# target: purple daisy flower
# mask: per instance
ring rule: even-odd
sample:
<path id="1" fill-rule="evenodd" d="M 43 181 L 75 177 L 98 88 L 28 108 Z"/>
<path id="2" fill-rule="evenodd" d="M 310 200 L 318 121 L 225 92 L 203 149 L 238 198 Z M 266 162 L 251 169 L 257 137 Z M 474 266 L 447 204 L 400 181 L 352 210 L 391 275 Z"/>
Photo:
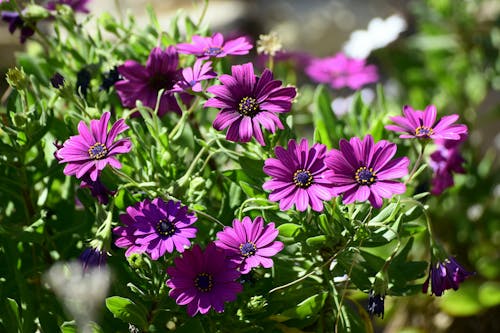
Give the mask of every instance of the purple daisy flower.
<path id="1" fill-rule="evenodd" d="M 101 181 L 99 177 L 94 182 L 88 174 L 84 175 L 81 183 L 79 188 L 89 188 L 93 197 L 97 198 L 99 203 L 106 205 L 109 201 L 109 197 L 115 195 L 116 191 L 112 191 L 107 188 Z"/>
<path id="2" fill-rule="evenodd" d="M 450 289 L 458 290 L 459 286 L 465 279 L 474 274 L 473 272 L 469 272 L 464 269 L 452 256 L 442 261 L 440 261 L 430 267 L 428 277 L 424 283 L 422 289 L 423 293 L 427 293 L 430 281 L 431 283 L 431 295 L 441 296 L 445 290 Z"/>
<path id="3" fill-rule="evenodd" d="M 378 80 L 377 68 L 373 65 L 366 65 L 364 59 L 347 58 L 343 53 L 339 53 L 334 56 L 321 59 L 313 59 L 306 68 L 305 72 L 314 82 L 330 84 L 333 89 L 338 89 L 348 87 L 355 90 L 360 88 L 365 85 L 377 82 Z"/>
<path id="4" fill-rule="evenodd" d="M 356 137 L 352 138 L 348 141 L 343 139 L 339 142 L 340 150 L 332 149 L 325 159 L 325 164 L 332 171 L 325 176 L 332 182 L 337 195 L 343 194 L 343 203 L 347 204 L 357 201 L 362 202 L 368 200 L 376 208 L 380 208 L 383 203 L 383 198 L 389 198 L 396 194 L 403 194 L 406 190 L 406 186 L 402 183 L 391 179 L 403 177 L 408 174 L 409 159 L 406 157 L 392 159 L 396 152 L 397 148 L 395 144 L 382 140 L 375 144 L 372 136 L 368 135 L 362 140 Z"/>
<path id="5" fill-rule="evenodd" d="M 35 32 L 32 26 L 23 20 L 18 12 L 10 11 L 2 11 L 1 14 L 2 20 L 9 24 L 9 31 L 12 35 L 18 27 L 20 30 L 20 42 L 23 43 L 30 37 L 34 35 Z"/>
<path id="6" fill-rule="evenodd" d="M 178 82 L 181 77 L 181 71 L 178 67 L 178 54 L 174 46 L 169 46 L 165 51 L 156 46 L 151 52 L 147 60 L 146 67 L 132 60 L 128 60 L 122 65 L 118 67 L 118 72 L 124 79 L 115 83 L 115 88 L 124 106 L 133 109 L 136 105 L 136 101 L 139 100 L 146 106 L 152 109 L 156 108 L 159 90 L 164 90 L 159 102 L 158 115 L 162 116 L 170 111 L 182 113 L 174 95 L 174 85 Z M 138 112 L 132 116 L 139 116 Z"/>
<path id="7" fill-rule="evenodd" d="M 428 105 L 424 111 L 416 110 L 406 104 L 403 108 L 404 116 L 394 116 L 389 118 L 397 125 L 387 125 L 384 127 L 388 130 L 407 133 L 399 136 L 401 138 L 437 139 L 460 140 L 460 134 L 467 134 L 467 126 L 460 124 L 453 124 L 460 117 L 456 114 L 449 115 L 442 117 L 435 125 L 437 113 L 435 105 Z"/>
<path id="8" fill-rule="evenodd" d="M 223 231 L 217 233 L 218 240 L 214 243 L 219 247 L 227 251 L 230 259 L 237 263 L 242 274 L 246 274 L 250 272 L 252 268 L 257 267 L 261 265 L 266 268 L 273 267 L 273 260 L 270 258 L 283 249 L 283 243 L 275 240 L 278 235 L 279 231 L 275 228 L 274 223 L 269 223 L 264 228 L 264 222 L 262 217 L 256 217 L 253 223 L 250 217 L 244 217 L 242 221 L 234 218 L 232 227 L 226 226 Z"/>
<path id="9" fill-rule="evenodd" d="M 127 213 L 120 215 L 120 219 L 127 226 L 119 226 L 112 231 L 120 237 L 115 241 L 115 245 L 122 248 L 128 248 L 125 255 L 128 256 L 132 253 L 140 253 L 145 252 L 149 254 L 153 260 L 156 260 L 167 252 L 172 253 L 175 249 L 179 252 L 184 252 L 185 248 L 191 245 L 189 238 L 195 238 L 197 229 L 191 225 L 196 222 L 197 218 L 194 213 L 188 212 L 188 208 L 180 203 L 172 200 L 165 202 L 161 198 L 157 198 L 152 201 L 146 200 L 135 205 L 127 208 Z"/>
<path id="10" fill-rule="evenodd" d="M 305 211 L 309 205 L 314 210 L 319 212 L 323 210 L 323 200 L 330 200 L 334 194 L 331 183 L 324 175 L 327 170 L 324 160 L 326 153 L 326 146 L 318 143 L 309 148 L 307 139 L 302 139 L 299 145 L 294 139 L 289 141 L 287 150 L 280 146 L 275 147 L 275 154 L 277 158 L 268 158 L 265 162 L 263 169 L 266 174 L 273 178 L 267 181 L 263 185 L 263 189 L 273 191 L 269 196 L 269 201 L 279 201 L 280 209 L 284 211 L 290 209 L 294 204 L 299 211 Z"/>
<path id="11" fill-rule="evenodd" d="M 229 141 L 242 142 L 249 142 L 253 135 L 261 145 L 265 146 L 261 125 L 273 134 L 278 126 L 279 130 L 284 128 L 276 113 L 290 112 L 292 100 L 296 95 L 296 89 L 292 87 L 282 87 L 280 80 L 273 80 L 273 75 L 271 71 L 266 69 L 260 78 L 254 75 L 252 62 L 241 65 L 232 66 L 232 75 L 222 75 L 218 78 L 223 84 L 209 87 L 207 91 L 215 95 L 204 104 L 205 107 L 212 107 L 221 109 L 214 121 L 213 127 L 219 131 L 229 127 L 226 137 Z"/>
<path id="12" fill-rule="evenodd" d="M 44 6 L 48 9 L 51 10 L 55 10 L 57 5 L 66 5 L 72 8 L 74 12 L 88 13 L 90 12 L 88 8 L 87 7 L 90 0 L 56 0 L 54 1 L 50 1 Z"/>
<path id="13" fill-rule="evenodd" d="M 220 33 L 215 33 L 210 37 L 203 37 L 196 35 L 192 37 L 192 44 L 188 43 L 181 43 L 176 45 L 177 49 L 180 53 L 192 54 L 201 59 L 208 59 L 212 57 L 220 58 L 229 55 L 244 55 L 249 53 L 249 50 L 253 48 L 252 43 L 251 45 L 245 36 L 224 42 L 224 36 Z"/>
<path id="14" fill-rule="evenodd" d="M 201 92 L 202 90 L 201 81 L 211 79 L 216 77 L 217 75 L 212 69 L 211 64 L 211 60 L 204 63 L 201 59 L 197 59 L 195 63 L 192 68 L 190 67 L 184 68 L 182 71 L 182 78 L 174 87 L 181 91 L 190 89 L 195 92 Z"/>
<path id="15" fill-rule="evenodd" d="M 107 259 L 108 253 L 104 250 L 100 250 L 94 247 L 87 247 L 82 253 L 79 258 L 79 260 L 81 263 L 84 271 L 95 268 L 100 268 L 106 266 Z"/>
<path id="16" fill-rule="evenodd" d="M 110 113 L 105 111 L 100 120 L 91 120 L 89 129 L 82 120 L 78 125 L 79 134 L 71 137 L 64 142 L 63 147 L 59 149 L 56 155 L 60 163 L 67 163 L 64 172 L 67 175 L 74 175 L 78 178 L 82 178 L 87 174 L 93 182 L 97 181 L 99 172 L 105 168 L 108 163 L 115 168 L 121 168 L 121 163 L 116 159 L 115 155 L 129 152 L 131 149 L 131 143 L 130 139 L 126 138 L 115 141 L 117 135 L 123 132 L 129 128 L 122 118 L 113 124 L 109 132 L 107 130 Z"/>
<path id="17" fill-rule="evenodd" d="M 182 256 L 174 259 L 175 267 L 171 267 L 167 268 L 167 272 L 170 278 L 166 283 L 170 289 L 169 296 L 175 299 L 178 305 L 187 305 L 187 312 L 190 316 L 194 316 L 199 312 L 204 315 L 212 308 L 218 312 L 223 312 L 224 308 L 224 302 L 229 301 L 235 301 L 237 293 L 241 292 L 243 288 L 241 284 L 235 281 L 240 276 L 240 272 L 236 268 L 235 264 L 227 258 L 227 253 L 223 250 L 216 247 L 214 243 L 209 243 L 203 252 L 199 245 L 195 245 L 192 249 L 185 251 Z"/>

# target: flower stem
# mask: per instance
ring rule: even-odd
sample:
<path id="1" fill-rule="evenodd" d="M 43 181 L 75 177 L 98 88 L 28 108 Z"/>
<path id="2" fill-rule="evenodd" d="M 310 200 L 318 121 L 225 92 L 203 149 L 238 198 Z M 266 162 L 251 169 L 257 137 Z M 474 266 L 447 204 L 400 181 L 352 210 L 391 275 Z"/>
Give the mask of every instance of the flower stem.
<path id="1" fill-rule="evenodd" d="M 411 181 L 421 162 L 423 158 L 426 145 L 426 143 L 425 142 L 421 142 L 421 147 L 419 155 L 412 169 L 408 178 L 405 182 L 404 184 L 406 185 Z"/>

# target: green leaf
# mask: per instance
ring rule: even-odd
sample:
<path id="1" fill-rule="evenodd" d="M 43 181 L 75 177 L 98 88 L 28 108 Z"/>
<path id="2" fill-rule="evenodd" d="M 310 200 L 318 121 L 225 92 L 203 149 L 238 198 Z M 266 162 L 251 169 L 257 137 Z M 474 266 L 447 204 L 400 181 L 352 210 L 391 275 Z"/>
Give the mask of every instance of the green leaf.
<path id="1" fill-rule="evenodd" d="M 324 246 L 327 240 L 327 236 L 323 235 L 317 235 L 319 236 L 315 236 L 307 238 L 306 241 L 307 245 L 308 245 L 312 247 L 319 247 Z"/>
<path id="2" fill-rule="evenodd" d="M 445 292 L 443 296 L 441 296 L 439 305 L 443 311 L 450 315 L 459 317 L 460 316 L 470 316 L 475 315 L 482 311 L 484 307 L 479 300 L 478 294 L 479 286 L 477 283 L 465 281 L 467 282 L 462 283 L 457 291 L 449 290 Z"/>
<path id="3" fill-rule="evenodd" d="M 280 235 L 286 237 L 295 237 L 299 235 L 303 230 L 301 225 L 294 224 L 292 223 L 285 223 L 277 227 L 278 230 Z"/>
<path id="4" fill-rule="evenodd" d="M 315 91 L 314 96 L 314 112 L 313 114 L 315 127 L 316 127 L 315 137 L 319 139 L 318 141 L 324 144 L 329 148 L 333 148 L 333 144 L 336 140 L 336 136 L 331 129 L 334 129 L 336 125 L 336 119 L 334 114 L 331 108 L 331 102 L 330 97 L 328 93 L 323 85 L 319 85 Z"/>
<path id="5" fill-rule="evenodd" d="M 389 222 L 394 219 L 394 217 L 397 213 L 399 209 L 399 203 L 391 203 L 388 205 L 374 217 L 368 222 L 368 225 L 381 223 L 385 223 Z"/>
<path id="6" fill-rule="evenodd" d="M 191 318 L 190 318 L 178 328 L 175 331 L 179 333 L 190 333 L 195 332 L 204 333 L 205 331 L 201 322 L 199 319 Z"/>
<path id="7" fill-rule="evenodd" d="M 10 298 L 5 298 L 4 305 L 5 311 L 3 311 L 2 318 L 3 325 L 5 326 L 7 332 L 22 332 L 22 327 L 19 314 L 19 308 L 17 303 L 14 299 Z"/>
<path id="8" fill-rule="evenodd" d="M 492 307 L 500 304 L 500 282 L 493 281 L 489 281 L 482 284 L 479 288 L 478 297 L 481 304 L 487 307 Z"/>
<path id="9" fill-rule="evenodd" d="M 305 319 L 310 316 L 317 314 L 323 307 L 328 294 L 327 292 L 323 292 L 316 295 L 310 297 L 306 299 L 292 308 L 290 308 L 281 313 L 281 317 L 282 316 L 289 318 Z"/>
<path id="10" fill-rule="evenodd" d="M 126 323 L 131 323 L 140 328 L 145 328 L 147 324 L 146 319 L 147 314 L 146 310 L 142 307 L 135 304 L 132 300 L 118 296 L 113 296 L 106 299 L 106 306 L 111 313 L 117 318 L 121 320 Z"/>

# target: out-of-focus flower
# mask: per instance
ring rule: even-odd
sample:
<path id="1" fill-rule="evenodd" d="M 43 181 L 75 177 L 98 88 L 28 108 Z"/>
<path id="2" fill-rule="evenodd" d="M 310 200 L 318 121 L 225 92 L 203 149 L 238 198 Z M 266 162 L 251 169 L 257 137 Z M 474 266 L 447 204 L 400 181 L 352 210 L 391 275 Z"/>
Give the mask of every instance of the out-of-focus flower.
<path id="1" fill-rule="evenodd" d="M 452 256 L 443 260 L 431 264 L 428 277 L 423 285 L 423 292 L 427 293 L 430 282 L 431 286 L 431 294 L 437 296 L 441 296 L 445 290 L 450 289 L 458 290 L 459 284 L 474 273 L 466 271 Z"/>
<path id="2" fill-rule="evenodd" d="M 273 191 L 269 196 L 269 201 L 279 201 L 280 209 L 287 210 L 295 205 L 296 209 L 300 211 L 305 211 L 309 205 L 316 211 L 323 211 L 323 200 L 330 200 L 334 194 L 331 182 L 324 177 L 327 170 L 324 160 L 327 148 L 324 144 L 315 143 L 310 149 L 307 139 L 302 139 L 299 145 L 295 140 L 288 141 L 288 150 L 278 145 L 274 150 L 277 158 L 268 158 L 265 162 L 263 169 L 266 174 L 273 178 L 267 181 L 263 185 L 263 189 Z"/>
<path id="3" fill-rule="evenodd" d="M 216 77 L 217 75 L 212 69 L 211 64 L 211 60 L 204 63 L 202 59 L 197 59 L 195 63 L 192 68 L 190 67 L 184 68 L 182 71 L 182 79 L 174 85 L 174 89 L 176 88 L 181 91 L 191 89 L 195 92 L 201 92 L 202 90 L 201 81 L 211 79 Z"/>
<path id="4" fill-rule="evenodd" d="M 94 247 L 87 247 L 81 254 L 79 258 L 83 268 L 83 271 L 86 272 L 94 268 L 102 268 L 106 266 L 108 253 L 104 250 L 100 250 Z"/>
<path id="5" fill-rule="evenodd" d="M 356 94 L 352 94 L 346 97 L 338 97 L 333 100 L 331 104 L 332 109 L 336 116 L 340 117 L 344 115 L 349 112 L 352 106 L 353 101 Z M 361 98 L 364 104 L 367 105 L 371 104 L 375 97 L 375 94 L 373 90 L 368 88 L 360 89 Z"/>
<path id="6" fill-rule="evenodd" d="M 223 231 L 217 233 L 218 240 L 214 243 L 219 247 L 227 251 L 229 258 L 237 264 L 241 273 L 244 274 L 250 273 L 251 269 L 261 265 L 266 268 L 273 267 L 273 260 L 270 258 L 283 249 L 283 243 L 275 240 L 279 233 L 272 222 L 264 226 L 264 221 L 262 217 L 256 217 L 253 222 L 250 217 L 245 216 L 241 221 L 234 219 L 232 227 L 226 226 Z"/>
<path id="7" fill-rule="evenodd" d="M 255 76 L 252 62 L 241 65 L 232 66 L 232 75 L 222 75 L 218 78 L 223 84 L 209 87 L 207 91 L 215 95 L 204 104 L 205 107 L 221 108 L 213 123 L 213 127 L 219 131 L 229 127 L 226 137 L 229 141 L 242 142 L 249 142 L 253 136 L 261 145 L 266 146 L 261 128 L 262 126 L 273 134 L 278 126 L 279 130 L 284 128 L 277 114 L 290 112 L 292 101 L 296 94 L 296 89 L 292 87 L 282 87 L 280 80 L 274 80 L 272 72 L 266 69 L 261 77 Z"/>
<path id="8" fill-rule="evenodd" d="M 405 20 L 402 16 L 395 14 L 384 20 L 380 18 L 375 18 L 370 21 L 367 30 L 357 30 L 351 33 L 349 40 L 343 45 L 343 50 L 349 57 L 366 59 L 372 51 L 384 47 L 397 39 L 400 33 L 406 30 L 407 24 Z"/>
<path id="9" fill-rule="evenodd" d="M 389 118 L 397 125 L 386 125 L 385 128 L 392 131 L 406 133 L 399 136 L 401 138 L 437 139 L 460 140 L 462 134 L 467 134 L 467 126 L 460 124 L 453 124 L 458 120 L 459 116 L 455 114 L 442 117 L 435 125 L 437 113 L 435 105 L 428 105 L 424 111 L 414 110 L 411 106 L 405 105 L 403 109 L 404 116 L 394 116 Z"/>
<path id="10" fill-rule="evenodd" d="M 383 198 L 389 198 L 396 194 L 403 194 L 406 190 L 406 186 L 402 183 L 392 179 L 403 177 L 408 174 L 409 159 L 405 157 L 392 159 L 396 153 L 397 148 L 395 144 L 382 140 L 375 144 L 372 136 L 368 135 L 362 140 L 354 136 L 350 141 L 343 139 L 339 142 L 340 150 L 332 149 L 325 158 L 325 164 L 330 170 L 324 175 L 333 185 L 333 189 L 337 195 L 343 194 L 343 203 L 347 204 L 357 201 L 362 202 L 368 200 L 376 208 L 380 208 L 383 203 Z"/>
<path id="11" fill-rule="evenodd" d="M 346 57 L 343 53 L 339 53 L 334 56 L 311 60 L 310 64 L 306 67 L 305 72 L 314 82 L 329 84 L 333 89 L 338 89 L 346 87 L 356 90 L 368 84 L 373 83 L 378 81 L 378 77 L 377 68 L 373 65 L 366 65 L 364 59 L 354 59 Z"/>
<path id="12" fill-rule="evenodd" d="M 113 86 L 114 86 L 116 82 L 120 81 L 122 79 L 119 72 L 117 67 L 113 67 L 112 69 L 102 75 L 102 82 L 100 88 L 101 89 L 107 91 Z"/>
<path id="13" fill-rule="evenodd" d="M 82 120 L 78 125 L 78 135 L 72 136 L 64 142 L 63 147 L 58 150 L 57 155 L 60 159 L 59 163 L 67 163 L 64 172 L 67 175 L 74 175 L 78 178 L 82 178 L 87 174 L 93 182 L 97 181 L 99 172 L 105 168 L 108 163 L 115 168 L 121 168 L 121 163 L 116 159 L 115 155 L 129 152 L 131 148 L 131 143 L 130 139 L 126 138 L 115 141 L 117 135 L 123 132 L 129 128 L 122 118 L 112 125 L 109 133 L 107 129 L 110 117 L 110 112 L 105 112 L 99 120 L 91 120 L 89 128 Z"/>
<path id="14" fill-rule="evenodd" d="M 384 316 L 384 305 L 385 295 L 377 294 L 372 290 L 370 290 L 368 302 L 368 312 L 372 318 L 375 315 L 380 317 L 383 318 Z"/>
<path id="15" fill-rule="evenodd" d="M 227 252 L 216 247 L 214 243 L 209 243 L 203 252 L 198 244 L 191 249 L 184 252 L 182 256 L 174 259 L 175 267 L 171 267 L 167 268 L 167 272 L 170 277 L 166 282 L 167 286 L 171 288 L 169 296 L 175 299 L 178 305 L 187 305 L 187 314 L 194 317 L 198 312 L 205 315 L 212 308 L 218 312 L 223 312 L 224 308 L 224 302 L 236 300 L 236 295 L 244 289 L 241 284 L 235 280 L 240 276 L 240 272 L 236 268 L 236 264 L 227 258 Z"/>
<path id="16" fill-rule="evenodd" d="M 281 51 L 282 47 L 281 40 L 276 32 L 274 31 L 266 35 L 261 34 L 257 42 L 257 50 L 258 54 L 262 54 L 269 55 L 273 57 L 275 56 L 277 52 Z"/>
<path id="17" fill-rule="evenodd" d="M 90 84 L 91 78 L 91 74 L 89 70 L 85 68 L 84 68 L 77 72 L 77 79 L 75 89 L 75 90 L 77 94 L 81 93 L 85 98 L 87 96 L 87 92 Z"/>
<path id="18" fill-rule="evenodd" d="M 50 10 L 55 10 L 57 5 L 66 5 L 72 8 L 74 12 L 89 13 L 90 11 L 87 7 L 90 0 L 52 0 L 54 1 L 50 1 L 46 4 L 46 8 Z"/>
<path id="19" fill-rule="evenodd" d="M 116 191 L 112 191 L 107 188 L 101 181 L 99 177 L 94 181 L 92 180 L 88 174 L 83 176 L 82 181 L 80 185 L 81 188 L 89 188 L 93 197 L 97 198 L 99 203 L 106 205 L 109 201 L 109 197 L 115 195 Z"/>
<path id="20" fill-rule="evenodd" d="M 50 79 L 51 85 L 55 88 L 57 89 L 61 88 L 64 84 L 65 80 L 63 76 L 60 73 L 56 72 Z"/>
<path id="21" fill-rule="evenodd" d="M 23 43 L 30 37 L 34 35 L 35 31 L 33 27 L 35 23 L 25 22 L 18 12 L 10 11 L 2 11 L 1 14 L 2 20 L 9 24 L 9 31 L 12 35 L 16 29 L 20 28 L 20 42 Z"/>
<path id="22" fill-rule="evenodd" d="M 120 237 L 115 241 L 115 245 L 121 248 L 127 248 L 126 256 L 136 253 L 141 253 L 145 252 L 149 254 L 153 260 L 157 260 L 167 252 L 172 253 L 175 249 L 179 252 L 184 252 L 185 248 L 191 245 L 190 239 L 196 236 L 197 229 L 191 225 L 196 222 L 197 218 L 194 213 L 188 212 L 188 208 L 180 203 L 170 200 L 166 202 L 159 198 L 155 198 L 153 201 L 145 200 L 127 208 L 127 213 L 120 215 L 120 219 L 127 226 L 121 226 L 114 228 L 113 232 Z"/>
<path id="23" fill-rule="evenodd" d="M 176 45 L 177 50 L 181 53 L 192 54 L 201 59 L 208 59 L 212 57 L 220 58 L 229 55 L 244 55 L 249 53 L 249 50 L 253 48 L 252 44 L 248 41 L 246 37 L 241 37 L 224 42 L 224 36 L 220 33 L 215 33 L 210 37 L 203 37 L 196 35 L 192 37 L 192 44 L 188 43 L 181 43 Z"/>
<path id="24" fill-rule="evenodd" d="M 305 52 L 282 50 L 284 51 L 278 51 L 274 56 L 274 63 L 286 63 L 293 67 L 296 70 L 302 72 L 309 64 L 313 58 L 311 55 Z M 256 63 L 258 68 L 265 68 L 269 58 L 269 55 L 264 54 L 260 54 L 257 58 Z"/>

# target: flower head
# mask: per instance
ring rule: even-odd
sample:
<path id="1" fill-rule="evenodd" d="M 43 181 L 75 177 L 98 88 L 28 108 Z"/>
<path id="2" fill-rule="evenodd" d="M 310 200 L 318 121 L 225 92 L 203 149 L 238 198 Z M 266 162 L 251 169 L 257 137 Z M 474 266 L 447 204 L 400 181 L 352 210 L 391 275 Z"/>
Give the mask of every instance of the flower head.
<path id="1" fill-rule="evenodd" d="M 229 301 L 234 301 L 236 298 L 236 294 L 242 291 L 242 285 L 235 281 L 240 275 L 240 272 L 236 269 L 236 265 L 226 257 L 227 253 L 223 250 L 216 247 L 214 243 L 209 243 L 203 252 L 199 245 L 194 245 L 192 249 L 185 251 L 182 256 L 174 259 L 175 267 L 171 267 L 167 268 L 167 272 L 170 277 L 166 282 L 167 286 L 171 288 L 169 296 L 175 299 L 178 305 L 187 305 L 187 312 L 190 316 L 194 316 L 199 312 L 204 315 L 212 308 L 218 312 L 223 312 L 224 308 L 224 302 Z"/>
<path id="2" fill-rule="evenodd" d="M 275 154 L 277 158 L 270 158 L 266 160 L 263 169 L 266 174 L 273 178 L 267 181 L 263 185 L 263 189 L 273 191 L 269 196 L 269 201 L 280 201 L 280 210 L 289 210 L 294 204 L 299 211 L 305 211 L 309 205 L 314 211 L 323 211 L 323 204 L 322 200 L 330 200 L 334 194 L 330 181 L 324 177 L 327 170 L 324 160 L 326 153 L 326 146 L 318 143 L 309 148 L 307 139 L 302 139 L 299 145 L 295 140 L 288 141 L 288 150 L 278 145 L 275 149 Z"/>
<path id="3" fill-rule="evenodd" d="M 87 7 L 90 0 L 54 0 L 48 2 L 45 7 L 50 10 L 55 10 L 57 5 L 66 5 L 72 8 L 74 12 L 88 13 L 90 12 L 88 8 Z"/>
<path id="4" fill-rule="evenodd" d="M 60 73 L 56 72 L 50 79 L 51 84 L 54 88 L 59 89 L 63 87 L 65 82 L 65 80 L 63 76 Z"/>
<path id="5" fill-rule="evenodd" d="M 82 265 L 84 272 L 92 268 L 100 268 L 106 266 L 107 259 L 108 253 L 104 250 L 100 250 L 94 247 L 87 247 L 82 253 L 79 258 Z"/>
<path id="6" fill-rule="evenodd" d="M 164 90 L 159 100 L 158 115 L 162 116 L 170 111 L 180 113 L 181 111 L 174 95 L 174 85 L 180 80 L 181 71 L 178 67 L 178 54 L 174 46 L 169 46 L 165 51 L 156 46 L 151 52 L 147 60 L 146 67 L 132 60 L 128 60 L 122 65 L 118 67 L 118 71 L 124 79 L 115 83 L 115 87 L 123 105 L 128 108 L 134 108 L 138 99 L 146 106 L 152 109 L 156 108 L 159 91 Z"/>
<path id="7" fill-rule="evenodd" d="M 312 60 L 305 70 L 306 74 L 315 82 L 330 84 L 333 89 L 338 89 L 346 87 L 353 89 L 358 89 L 367 84 L 377 82 L 378 78 L 377 69 L 374 65 L 366 65 L 364 59 L 353 59 L 346 57 L 343 53 L 339 53 L 334 56 L 321 59 L 316 59 Z"/>
<path id="8" fill-rule="evenodd" d="M 258 54 L 264 54 L 269 55 L 274 57 L 282 48 L 281 40 L 278 35 L 275 31 L 272 32 L 266 35 L 262 34 L 259 36 L 259 40 L 257 42 L 257 50 Z"/>
<path id="9" fill-rule="evenodd" d="M 109 112 L 105 112 L 99 120 L 91 120 L 89 128 L 82 120 L 78 125 L 79 134 L 71 137 L 64 142 L 63 147 L 58 150 L 57 155 L 60 159 L 59 163 L 67 163 L 64 172 L 67 175 L 74 175 L 78 178 L 82 178 L 87 174 L 93 182 L 97 181 L 99 172 L 105 168 L 108 164 L 115 168 L 121 168 L 121 163 L 116 159 L 115 155 L 129 152 L 131 148 L 131 143 L 130 139 L 126 138 L 115 141 L 117 135 L 129 129 L 122 118 L 113 124 L 109 132 L 107 130 L 110 114 Z"/>
<path id="10" fill-rule="evenodd" d="M 79 188 L 89 188 L 93 197 L 97 198 L 99 203 L 106 205 L 109 201 L 109 197 L 115 195 L 116 191 L 112 191 L 107 188 L 101 181 L 99 177 L 94 181 L 90 178 L 91 177 L 87 174 L 82 177 L 82 181 Z"/>
<path id="11" fill-rule="evenodd" d="M 396 152 L 397 148 L 395 144 L 382 140 L 375 144 L 372 136 L 368 135 L 362 140 L 356 137 L 352 138 L 348 141 L 343 139 L 339 142 L 340 150 L 332 149 L 329 154 L 325 159 L 325 164 L 332 171 L 325 176 L 331 181 L 337 194 L 343 194 L 343 203 L 347 204 L 357 201 L 362 202 L 368 200 L 376 208 L 380 208 L 383 203 L 383 198 L 389 198 L 396 194 L 400 194 L 405 192 L 406 188 L 404 184 L 392 179 L 402 177 L 408 174 L 409 159 L 406 157 L 392 159 Z"/>
<path id="12" fill-rule="evenodd" d="M 2 11 L 1 14 L 2 20 L 9 24 L 9 31 L 12 35 L 18 27 L 20 30 L 20 42 L 23 43 L 30 37 L 35 34 L 32 24 L 36 24 L 34 23 L 30 24 L 23 19 L 18 12 L 10 11 Z"/>
<path id="13" fill-rule="evenodd" d="M 372 318 L 375 315 L 380 317 L 383 318 L 384 314 L 384 303 L 385 295 L 377 294 L 372 290 L 370 290 L 368 302 L 368 312 Z"/>
<path id="14" fill-rule="evenodd" d="M 181 91 L 191 89 L 196 92 L 201 92 L 202 90 L 201 81 L 211 79 L 216 77 L 217 75 L 212 69 L 211 64 L 211 60 L 204 63 L 201 59 L 197 59 L 195 63 L 192 68 L 190 67 L 184 68 L 182 71 L 182 79 L 173 86 Z"/>
<path id="15" fill-rule="evenodd" d="M 172 253 L 175 249 L 179 252 L 184 252 L 185 248 L 191 245 L 189 238 L 195 238 L 197 229 L 191 225 L 196 222 L 197 218 L 194 213 L 188 212 L 188 208 L 180 203 L 172 200 L 165 202 L 161 198 L 157 198 L 152 201 L 145 200 L 127 208 L 127 213 L 120 215 L 120 219 L 126 225 L 114 228 L 113 232 L 120 237 L 115 241 L 115 245 L 121 248 L 128 248 L 126 252 L 126 257 L 133 253 L 141 253 L 145 252 L 149 254 L 153 260 L 157 260 L 167 252 Z"/>
<path id="16" fill-rule="evenodd" d="M 241 37 L 224 42 L 224 36 L 220 33 L 215 33 L 210 37 L 203 37 L 196 35 L 192 37 L 192 44 L 186 43 L 181 43 L 176 45 L 177 49 L 180 53 L 192 54 L 201 59 L 208 59 L 212 57 L 220 58 L 229 55 L 243 55 L 248 54 L 250 49 L 253 47 L 249 42 L 246 37 Z"/>
<path id="17" fill-rule="evenodd" d="M 458 290 L 459 284 L 474 273 L 466 271 L 453 257 L 450 257 L 431 265 L 428 277 L 423 285 L 423 292 L 427 293 L 430 282 L 431 284 L 431 293 L 437 296 L 441 296 L 445 290 L 450 289 Z"/>
<path id="18" fill-rule="evenodd" d="M 437 139 L 460 140 L 460 134 L 467 134 L 467 126 L 460 124 L 454 124 L 459 117 L 457 114 L 450 115 L 442 117 L 435 125 L 437 113 L 435 105 L 428 105 L 424 111 L 416 110 L 406 104 L 403 108 L 404 117 L 400 116 L 394 116 L 389 118 L 397 125 L 386 125 L 385 128 L 392 131 L 406 133 L 399 136 L 401 138 Z"/>
<path id="19" fill-rule="evenodd" d="M 274 80 L 272 72 L 266 69 L 260 77 L 255 76 L 252 63 L 241 65 L 232 66 L 232 75 L 222 75 L 218 78 L 223 84 L 209 87 L 207 91 L 215 95 L 205 103 L 204 107 L 213 107 L 221 109 L 214 121 L 213 127 L 219 131 L 229 127 L 226 137 L 229 141 L 249 142 L 253 135 L 263 147 L 265 143 L 261 127 L 262 126 L 273 134 L 278 126 L 282 130 L 283 126 L 277 114 L 290 111 L 292 101 L 296 94 L 296 89 L 292 87 L 282 87 L 280 80 Z"/>
<path id="20" fill-rule="evenodd" d="M 275 240 L 278 235 L 278 230 L 274 228 L 274 223 L 270 223 L 264 226 L 264 221 L 262 217 L 256 217 L 252 223 L 251 217 L 244 217 L 242 221 L 234 218 L 232 227 L 225 227 L 223 231 L 217 233 L 218 240 L 215 243 L 218 247 L 226 250 L 230 258 L 237 263 L 242 274 L 246 274 L 250 272 L 252 268 L 257 267 L 261 265 L 266 268 L 273 267 L 273 260 L 270 258 L 283 249 L 283 243 Z"/>

